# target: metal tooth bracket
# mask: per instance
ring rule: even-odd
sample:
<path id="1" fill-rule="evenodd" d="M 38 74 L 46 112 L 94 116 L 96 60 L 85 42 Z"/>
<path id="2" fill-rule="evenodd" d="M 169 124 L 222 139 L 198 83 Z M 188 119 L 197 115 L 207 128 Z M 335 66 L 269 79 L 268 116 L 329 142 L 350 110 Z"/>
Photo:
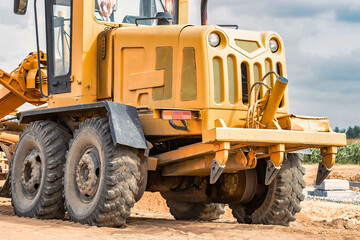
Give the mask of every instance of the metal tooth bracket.
<path id="1" fill-rule="evenodd" d="M 217 159 L 213 159 L 211 170 L 210 179 L 210 184 L 215 184 L 221 175 L 224 169 L 225 169 L 225 165 L 221 166 L 216 160 Z"/>
<path id="2" fill-rule="evenodd" d="M 320 185 L 326 178 L 330 173 L 332 169 L 330 169 L 332 168 L 328 169 L 325 164 L 326 163 L 320 162 L 318 168 L 318 170 L 316 180 L 316 185 Z"/>
<path id="3" fill-rule="evenodd" d="M 276 167 L 273 162 L 274 161 L 269 160 L 267 163 L 267 165 L 265 177 L 265 183 L 266 185 L 270 185 L 278 173 L 280 171 L 281 167 Z"/>

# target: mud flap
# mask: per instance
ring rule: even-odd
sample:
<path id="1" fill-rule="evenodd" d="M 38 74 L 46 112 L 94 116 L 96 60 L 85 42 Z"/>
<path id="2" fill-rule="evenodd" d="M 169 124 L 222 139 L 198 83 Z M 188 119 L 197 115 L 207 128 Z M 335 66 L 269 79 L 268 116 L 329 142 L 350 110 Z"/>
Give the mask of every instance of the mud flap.
<path id="1" fill-rule="evenodd" d="M 123 104 L 107 101 L 85 104 L 54 108 L 50 108 L 23 112 L 18 115 L 20 123 L 29 123 L 33 121 L 44 120 L 48 120 L 56 122 L 61 122 L 61 119 L 70 118 L 90 118 L 95 117 L 108 116 L 112 139 L 114 144 L 119 144 L 139 149 L 148 149 L 148 145 L 143 132 L 140 120 L 138 116 L 137 110 L 135 107 Z"/>
<path id="2" fill-rule="evenodd" d="M 111 102 L 106 102 L 106 109 L 108 110 L 108 114 L 112 138 L 114 143 L 141 149 L 148 149 L 148 145 L 144 136 L 140 120 L 138 116 L 137 109 L 134 107 L 127 105 Z"/>

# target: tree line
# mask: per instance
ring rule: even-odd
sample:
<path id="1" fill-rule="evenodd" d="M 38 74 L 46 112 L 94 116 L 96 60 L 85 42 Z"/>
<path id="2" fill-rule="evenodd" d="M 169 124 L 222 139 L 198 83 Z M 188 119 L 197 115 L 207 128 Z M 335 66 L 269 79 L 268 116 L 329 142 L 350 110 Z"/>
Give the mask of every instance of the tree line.
<path id="1" fill-rule="evenodd" d="M 338 148 L 338 151 L 336 155 L 336 163 L 341 164 L 360 164 L 360 142 L 355 142 L 347 145 L 343 147 Z M 304 155 L 304 162 L 307 163 L 317 163 L 321 162 L 322 158 L 322 156 L 319 149 L 312 148 L 311 151 L 312 155 Z"/>
<path id="2" fill-rule="evenodd" d="M 350 127 L 346 130 L 344 129 L 340 129 L 337 127 L 335 127 L 334 131 L 338 133 L 345 133 L 348 140 L 349 139 L 360 139 L 360 126 L 355 125 L 354 127 L 348 126 Z"/>

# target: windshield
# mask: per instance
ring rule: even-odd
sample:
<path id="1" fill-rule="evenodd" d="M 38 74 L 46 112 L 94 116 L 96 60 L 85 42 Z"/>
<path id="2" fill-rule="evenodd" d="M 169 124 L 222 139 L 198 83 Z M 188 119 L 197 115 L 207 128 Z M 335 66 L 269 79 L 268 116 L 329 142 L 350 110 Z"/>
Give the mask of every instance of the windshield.
<path id="1" fill-rule="evenodd" d="M 141 18 L 146 18 L 155 17 L 158 12 L 168 12 L 172 14 L 174 19 L 173 24 L 177 24 L 178 20 L 178 0 L 95 0 L 95 18 L 100 21 L 108 22 L 121 23 L 135 24 L 135 20 Z M 139 22 L 139 24 L 146 25 L 151 25 L 156 22 L 153 20 L 144 20 Z"/>

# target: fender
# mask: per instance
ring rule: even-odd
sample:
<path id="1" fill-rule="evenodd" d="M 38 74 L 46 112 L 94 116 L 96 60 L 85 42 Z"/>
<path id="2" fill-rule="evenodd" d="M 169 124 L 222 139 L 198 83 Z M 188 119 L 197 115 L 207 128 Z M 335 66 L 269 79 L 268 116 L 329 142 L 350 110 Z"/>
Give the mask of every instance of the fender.
<path id="1" fill-rule="evenodd" d="M 107 101 L 77 105 L 28 111 L 22 112 L 17 115 L 20 123 L 28 123 L 40 120 L 48 120 L 60 123 L 60 124 L 64 125 L 64 119 L 83 119 L 102 116 L 108 116 L 110 129 L 112 137 L 113 143 L 140 149 L 147 149 L 149 148 L 144 135 L 139 117 L 135 107 L 123 104 Z"/>

